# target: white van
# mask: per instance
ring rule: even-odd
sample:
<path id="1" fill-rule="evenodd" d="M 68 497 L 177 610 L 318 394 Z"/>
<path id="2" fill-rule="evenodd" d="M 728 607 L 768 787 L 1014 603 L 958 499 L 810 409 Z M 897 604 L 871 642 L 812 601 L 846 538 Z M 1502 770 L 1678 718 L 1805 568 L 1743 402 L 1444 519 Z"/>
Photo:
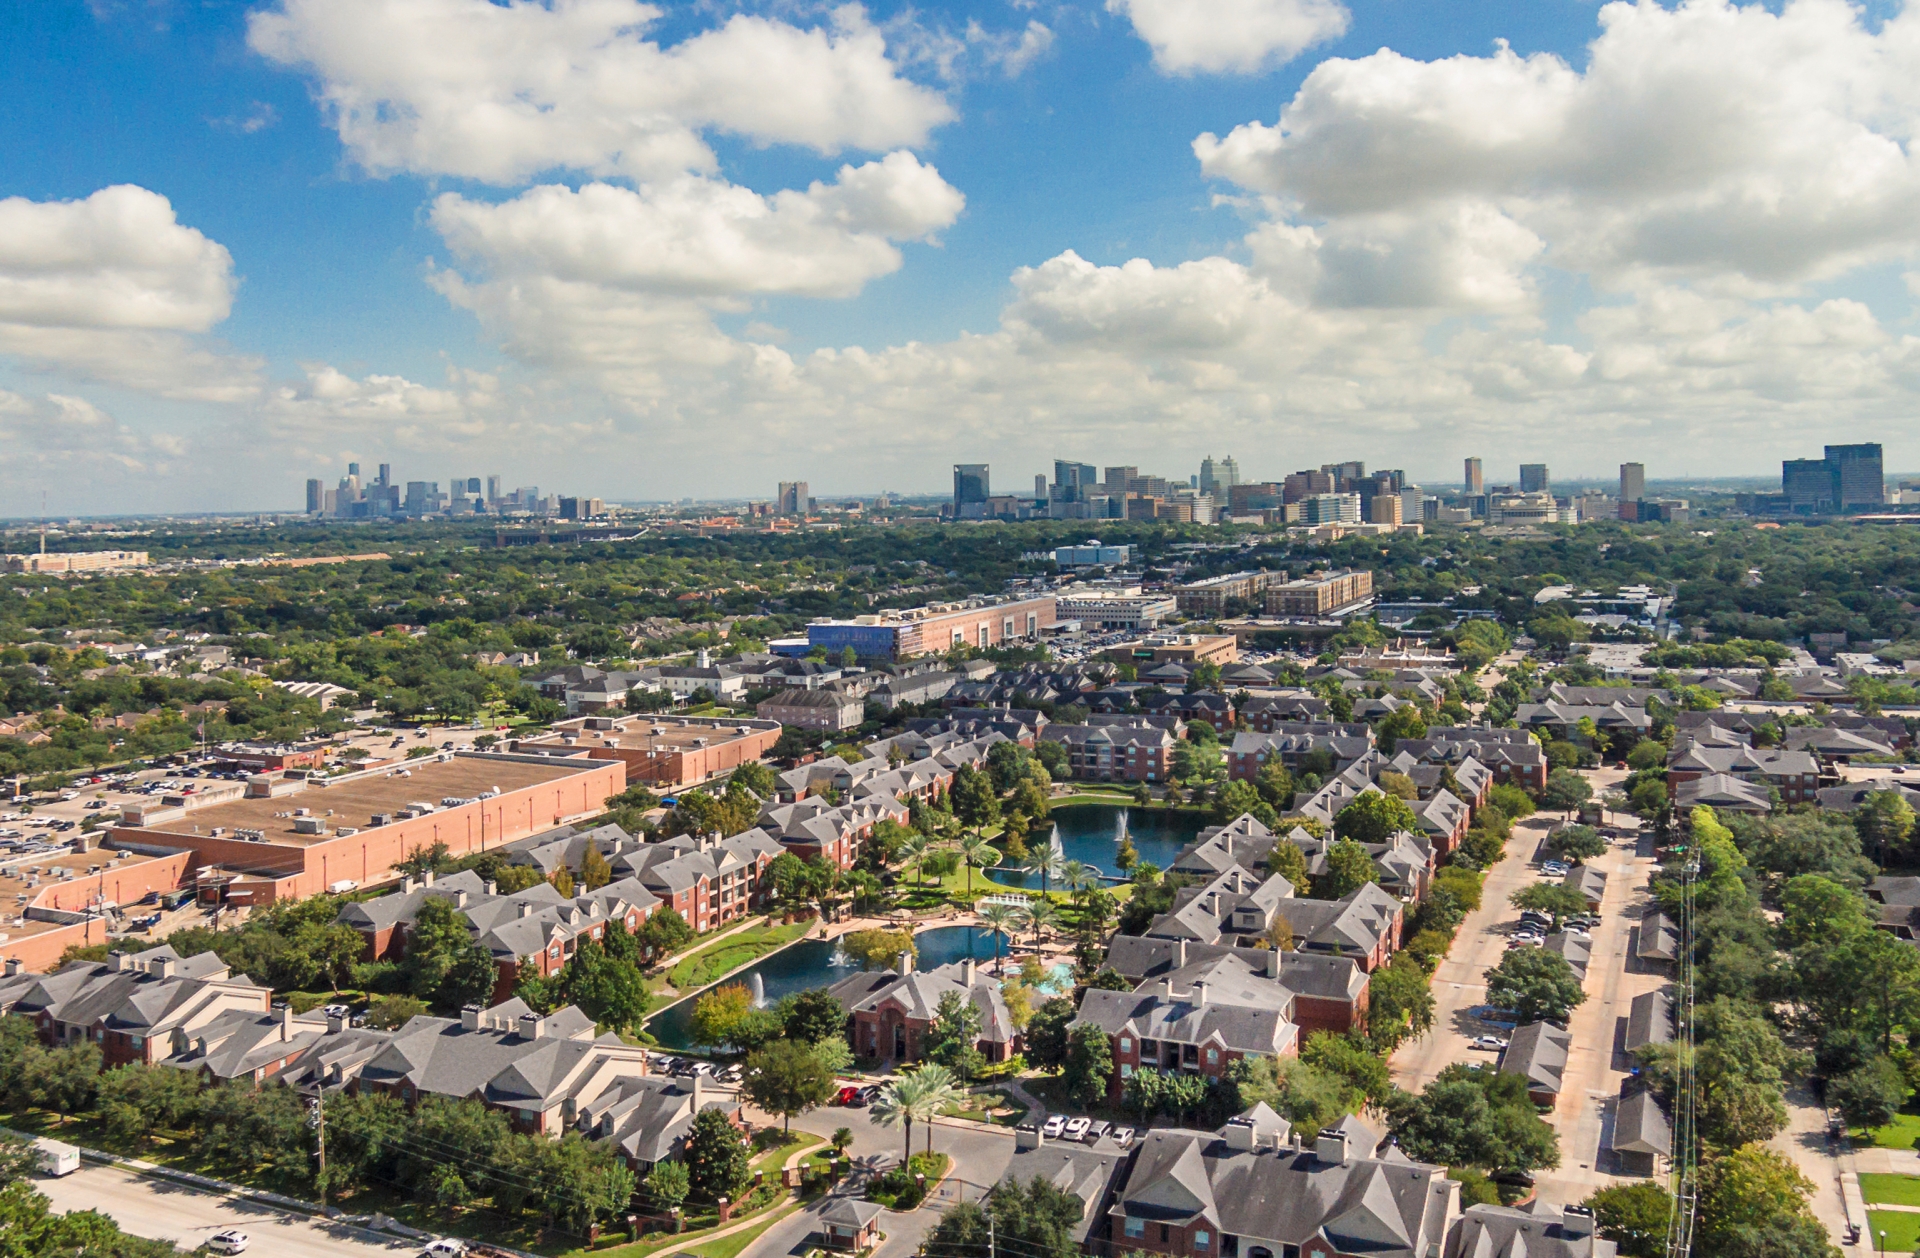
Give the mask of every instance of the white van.
<path id="1" fill-rule="evenodd" d="M 79 1170 L 81 1160 L 79 1150 L 74 1146 L 42 1137 L 34 1141 L 41 1172 L 51 1177 L 61 1177 Z"/>

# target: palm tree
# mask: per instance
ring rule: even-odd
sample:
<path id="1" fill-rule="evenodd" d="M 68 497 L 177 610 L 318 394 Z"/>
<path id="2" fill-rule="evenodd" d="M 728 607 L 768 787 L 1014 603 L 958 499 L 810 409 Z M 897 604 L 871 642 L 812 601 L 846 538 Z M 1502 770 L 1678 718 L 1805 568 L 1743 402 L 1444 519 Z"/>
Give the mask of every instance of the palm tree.
<path id="1" fill-rule="evenodd" d="M 931 1118 L 941 1110 L 954 1103 L 960 1096 L 950 1072 L 938 1065 L 927 1065 L 910 1073 L 904 1073 L 883 1087 L 869 1109 L 870 1122 L 889 1127 L 903 1129 L 906 1153 L 904 1161 L 911 1157 L 911 1126 L 917 1121 L 928 1127 L 928 1150 L 931 1151 Z"/>
<path id="2" fill-rule="evenodd" d="M 1097 884 L 1098 874 L 1091 865 L 1077 860 L 1067 860 L 1060 866 L 1060 879 L 1073 895 L 1077 903 L 1083 890 Z"/>
<path id="3" fill-rule="evenodd" d="M 900 841 L 899 850 L 903 861 L 910 860 L 916 864 L 916 884 L 924 882 L 924 871 L 922 865 L 925 856 L 931 847 L 930 838 L 914 830 Z"/>
<path id="4" fill-rule="evenodd" d="M 1035 852 L 1028 868 L 1029 872 L 1040 872 L 1043 877 L 1043 894 L 1050 890 L 1050 882 L 1062 874 L 1066 865 L 1060 851 L 1049 842 L 1047 847 Z"/>
<path id="5" fill-rule="evenodd" d="M 1027 924 L 1035 930 L 1034 939 L 1037 948 L 1043 928 L 1056 925 L 1061 914 L 1057 904 L 1049 899 L 1041 898 L 1030 901 L 1026 913 Z"/>
<path id="6" fill-rule="evenodd" d="M 967 891 L 970 898 L 971 891 L 971 870 L 976 867 L 984 869 L 996 863 L 1000 856 L 999 851 L 976 831 L 970 831 L 960 838 L 959 850 L 967 870 Z"/>
<path id="7" fill-rule="evenodd" d="M 978 918 L 993 930 L 995 943 L 995 969 L 999 969 L 1001 957 L 1000 940 L 1003 934 L 1010 938 L 1021 923 L 1025 915 L 1020 907 L 1001 901 L 994 901 L 977 910 Z"/>

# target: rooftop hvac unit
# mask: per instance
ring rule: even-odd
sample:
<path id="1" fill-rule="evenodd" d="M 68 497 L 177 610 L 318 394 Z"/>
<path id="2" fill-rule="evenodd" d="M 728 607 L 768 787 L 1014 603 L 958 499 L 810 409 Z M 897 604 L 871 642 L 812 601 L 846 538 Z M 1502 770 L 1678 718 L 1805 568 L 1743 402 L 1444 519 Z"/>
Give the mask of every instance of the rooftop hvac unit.
<path id="1" fill-rule="evenodd" d="M 388 813 L 377 813 L 370 816 L 369 825 L 372 827 L 378 827 L 385 826 L 391 823 L 393 819 L 392 814 Z"/>

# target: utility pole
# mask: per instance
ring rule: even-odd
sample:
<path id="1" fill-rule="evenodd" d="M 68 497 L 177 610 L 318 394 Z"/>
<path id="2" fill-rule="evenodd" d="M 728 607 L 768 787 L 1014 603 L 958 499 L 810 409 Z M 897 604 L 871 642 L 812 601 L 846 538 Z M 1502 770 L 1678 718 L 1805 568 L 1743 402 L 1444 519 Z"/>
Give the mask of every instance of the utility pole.
<path id="1" fill-rule="evenodd" d="M 317 1132 L 318 1170 L 316 1181 L 320 1205 L 324 1208 L 326 1204 L 326 1160 L 325 1137 L 324 1090 L 311 1101 L 309 1109 L 309 1124 Z"/>

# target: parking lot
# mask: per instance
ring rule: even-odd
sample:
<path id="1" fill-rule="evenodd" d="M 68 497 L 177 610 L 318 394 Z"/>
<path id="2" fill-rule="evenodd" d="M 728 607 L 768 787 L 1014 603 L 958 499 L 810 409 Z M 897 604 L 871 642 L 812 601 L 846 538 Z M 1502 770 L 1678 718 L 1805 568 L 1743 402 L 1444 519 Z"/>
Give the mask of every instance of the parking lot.
<path id="1" fill-rule="evenodd" d="M 1569 1019 L 1571 1044 L 1557 1104 L 1545 1116 L 1561 1137 L 1561 1166 L 1539 1177 L 1539 1195 L 1552 1202 L 1577 1202 L 1598 1188 L 1622 1181 L 1602 1147 L 1609 1136 L 1613 1102 L 1631 1065 L 1620 1047 L 1624 1020 L 1633 997 L 1669 984 L 1671 978 L 1628 957 L 1656 863 L 1649 838 L 1620 816 L 1608 852 L 1585 863 L 1608 874 L 1597 924 L 1589 930 L 1590 964 L 1583 986 L 1586 998 Z M 1543 871 L 1535 857 L 1556 817 L 1537 816 L 1515 826 L 1505 858 L 1487 873 L 1480 908 L 1468 916 L 1434 978 L 1435 1022 L 1429 1033 L 1400 1047 L 1391 1061 L 1392 1080 L 1403 1089 L 1420 1090 L 1450 1063 L 1497 1064 L 1511 1027 L 1488 1018 L 1484 972 L 1497 964 L 1526 928 L 1508 897 L 1531 883 L 1559 880 Z M 1596 796 L 1620 776 L 1615 770 L 1592 773 Z"/>

